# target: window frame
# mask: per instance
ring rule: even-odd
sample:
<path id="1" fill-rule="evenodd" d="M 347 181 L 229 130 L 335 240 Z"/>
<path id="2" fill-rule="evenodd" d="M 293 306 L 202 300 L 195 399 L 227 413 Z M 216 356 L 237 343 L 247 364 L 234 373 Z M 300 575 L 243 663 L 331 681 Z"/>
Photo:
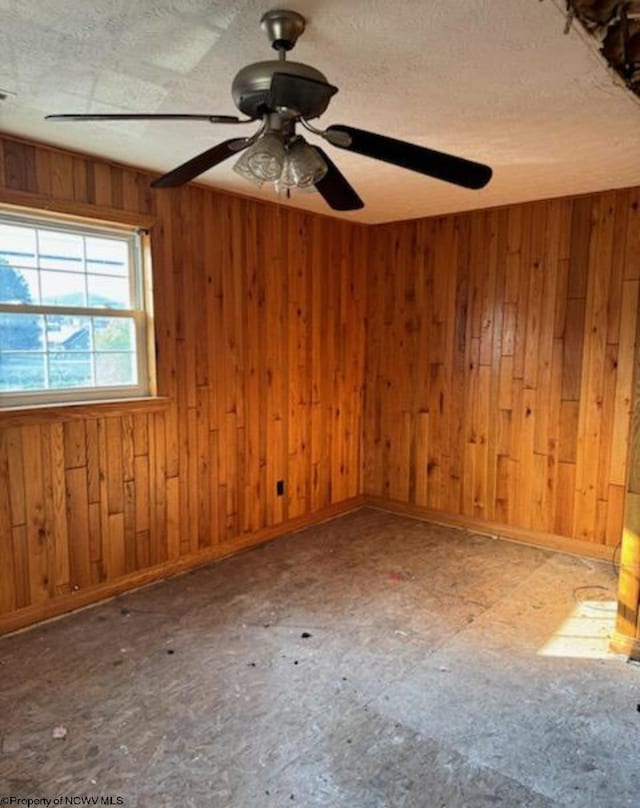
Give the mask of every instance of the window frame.
<path id="1" fill-rule="evenodd" d="M 57 305 L 0 303 L 0 314 L 71 315 L 95 318 L 118 318 L 133 320 L 135 331 L 136 364 L 138 381 L 137 385 L 117 385 L 0 392 L 0 411 L 39 407 L 54 407 L 60 405 L 108 403 L 131 400 L 137 401 L 156 397 L 155 361 L 150 249 L 148 229 L 134 224 L 111 222 L 46 210 L 26 210 L 0 204 L 0 222 L 90 237 L 117 238 L 127 243 L 129 275 L 130 308 L 122 309 L 88 306 L 61 306 Z"/>

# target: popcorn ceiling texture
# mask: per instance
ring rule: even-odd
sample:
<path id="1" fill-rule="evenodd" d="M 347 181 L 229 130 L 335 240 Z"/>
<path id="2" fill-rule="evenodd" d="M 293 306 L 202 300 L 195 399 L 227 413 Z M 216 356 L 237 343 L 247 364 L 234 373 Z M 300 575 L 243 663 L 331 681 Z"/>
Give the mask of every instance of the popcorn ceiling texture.
<path id="1" fill-rule="evenodd" d="M 576 26 L 564 36 L 564 3 L 551 0 L 398 0 L 392 4 L 385 0 L 294 0 L 286 5 L 306 14 L 310 23 L 295 52 L 295 58 L 318 67 L 340 90 L 319 124 L 347 123 L 489 163 L 495 170 L 494 181 L 482 192 L 468 191 L 326 146 L 366 202 L 365 210 L 342 215 L 358 222 L 383 222 L 616 187 L 640 183 L 637 143 L 640 104 L 616 81 Z M 46 113 L 141 111 L 235 113 L 229 90 L 233 76 L 245 64 L 271 57 L 271 50 L 258 24 L 261 14 L 278 2 L 206 0 L 49 0 L 0 0 L 0 88 L 17 93 L 0 105 L 1 126 L 5 131 L 164 172 L 223 139 L 252 131 L 252 127 L 212 126 L 205 123 L 162 123 L 54 124 L 42 121 Z M 235 176 L 228 163 L 200 178 L 210 185 L 272 199 L 272 190 L 259 190 Z M 287 204 L 328 213 L 328 209 L 316 194 L 296 194 Z"/>

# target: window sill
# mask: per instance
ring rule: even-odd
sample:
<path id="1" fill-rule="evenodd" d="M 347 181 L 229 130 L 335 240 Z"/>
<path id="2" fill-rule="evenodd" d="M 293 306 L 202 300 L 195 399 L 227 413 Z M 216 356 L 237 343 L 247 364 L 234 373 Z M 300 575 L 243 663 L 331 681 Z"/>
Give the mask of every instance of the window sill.
<path id="1" fill-rule="evenodd" d="M 73 420 L 165 411 L 170 406 L 172 399 L 160 396 L 99 401 L 72 402 L 52 405 L 51 404 L 0 408 L 0 428 L 15 427 Z"/>

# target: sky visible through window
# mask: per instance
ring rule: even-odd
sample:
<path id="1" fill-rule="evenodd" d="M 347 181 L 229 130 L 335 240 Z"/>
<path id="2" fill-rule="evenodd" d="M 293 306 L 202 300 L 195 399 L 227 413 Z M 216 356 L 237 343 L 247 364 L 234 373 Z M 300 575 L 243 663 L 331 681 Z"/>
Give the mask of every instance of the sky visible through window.
<path id="1" fill-rule="evenodd" d="M 109 317 L 109 310 L 129 311 L 135 306 L 129 239 L 81 233 L 0 221 L 0 393 L 7 393 L 137 385 L 136 336 L 135 317 Z M 70 312 L 71 308 L 85 311 Z"/>

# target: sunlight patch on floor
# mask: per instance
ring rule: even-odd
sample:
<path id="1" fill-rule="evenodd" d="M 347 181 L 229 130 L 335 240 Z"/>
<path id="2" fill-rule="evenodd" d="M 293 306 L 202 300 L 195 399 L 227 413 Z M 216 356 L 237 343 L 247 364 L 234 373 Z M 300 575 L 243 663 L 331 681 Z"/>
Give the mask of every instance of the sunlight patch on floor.
<path id="1" fill-rule="evenodd" d="M 542 656 L 592 659 L 602 659 L 617 656 L 609 650 L 609 644 L 615 625 L 617 604 L 615 600 L 584 600 L 577 603 L 570 614 L 548 641 L 538 652 Z"/>

